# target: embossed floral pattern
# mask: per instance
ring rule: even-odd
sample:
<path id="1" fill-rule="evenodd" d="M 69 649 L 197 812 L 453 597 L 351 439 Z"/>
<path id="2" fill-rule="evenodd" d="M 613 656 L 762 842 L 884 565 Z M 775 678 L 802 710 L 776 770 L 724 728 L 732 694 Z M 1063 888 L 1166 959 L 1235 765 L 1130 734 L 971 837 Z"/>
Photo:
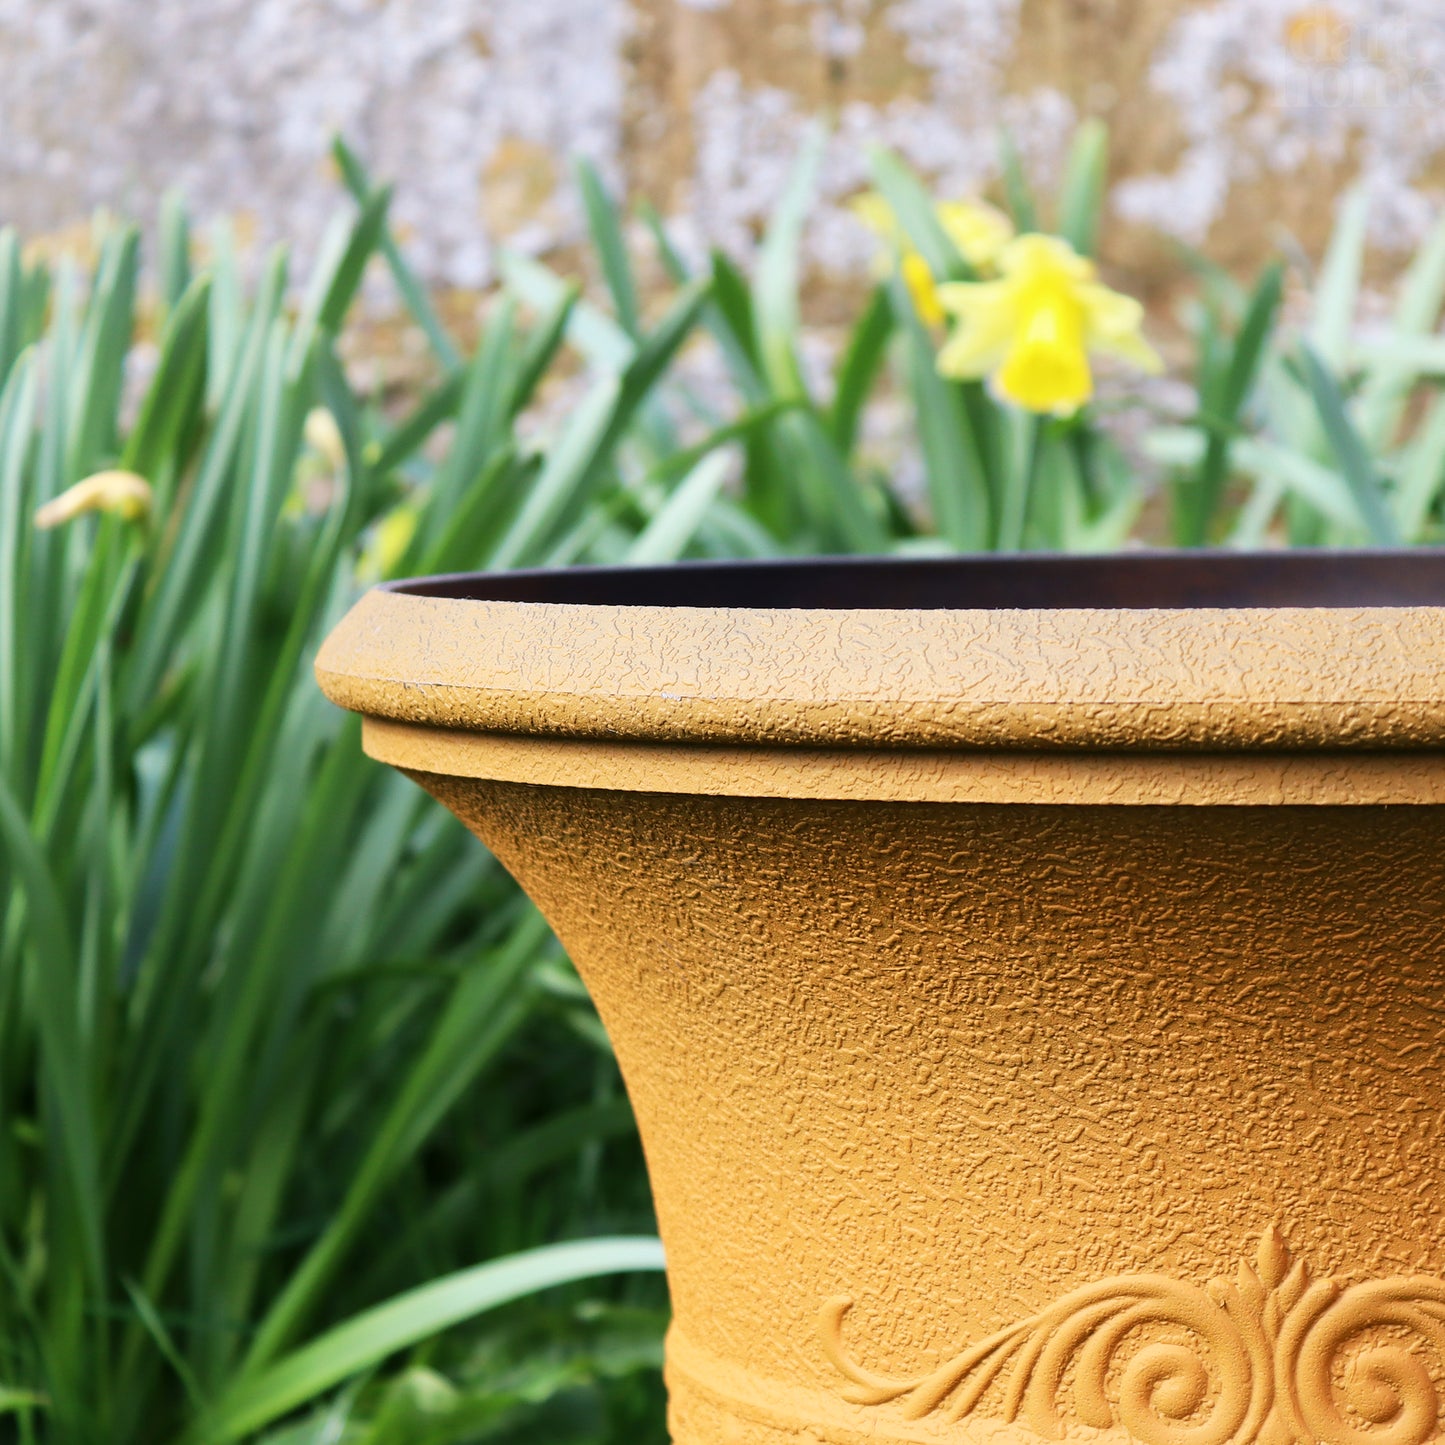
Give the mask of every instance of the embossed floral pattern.
<path id="1" fill-rule="evenodd" d="M 819 1322 L 827 1356 L 848 1381 L 844 1398 L 869 1407 L 900 1401 L 904 1418 L 1001 1416 L 1049 1439 L 1063 1436 L 1067 1417 L 1086 1427 L 1121 1429 L 1146 1445 L 1303 1445 L 1421 1445 L 1440 1437 L 1441 1398 L 1427 1360 L 1445 1365 L 1445 1279 L 1405 1276 L 1343 1286 L 1331 1278 L 1313 1276 L 1304 1261 L 1293 1258 L 1277 1228 L 1263 1235 L 1254 1264 L 1242 1263 L 1235 1280 L 1214 1279 L 1202 1286 L 1154 1273 L 1119 1276 L 1075 1290 L 1038 1314 L 974 1344 L 924 1376 L 903 1380 L 877 1375 L 855 1364 L 842 1343 L 842 1325 L 853 1301 L 839 1296 L 824 1304 Z"/>

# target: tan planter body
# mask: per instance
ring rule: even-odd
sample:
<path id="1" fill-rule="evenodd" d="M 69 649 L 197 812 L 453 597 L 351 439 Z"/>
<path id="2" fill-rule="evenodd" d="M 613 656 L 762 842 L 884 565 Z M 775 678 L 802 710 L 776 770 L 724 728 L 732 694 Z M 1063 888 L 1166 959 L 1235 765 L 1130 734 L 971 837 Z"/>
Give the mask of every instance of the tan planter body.
<path id="1" fill-rule="evenodd" d="M 679 1445 L 802 1445 L 915 1441 L 1428 1442 L 1445 1430 L 1445 612 L 1444 558 L 1018 561 L 464 579 L 368 594 L 328 640 L 317 670 L 330 697 L 365 714 L 368 752 L 407 771 L 475 829 L 536 900 L 577 962 L 614 1041 L 646 1146 L 676 1313 L 667 1348 L 672 1430 Z"/>

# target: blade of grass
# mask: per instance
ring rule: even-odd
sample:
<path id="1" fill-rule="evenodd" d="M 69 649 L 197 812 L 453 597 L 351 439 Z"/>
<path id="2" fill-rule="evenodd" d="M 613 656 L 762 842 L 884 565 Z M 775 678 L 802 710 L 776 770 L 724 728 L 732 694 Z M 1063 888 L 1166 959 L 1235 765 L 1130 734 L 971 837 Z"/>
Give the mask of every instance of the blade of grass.
<path id="1" fill-rule="evenodd" d="M 498 535 L 512 520 L 533 487 L 541 459 L 536 456 L 520 457 L 510 444 L 497 451 L 458 504 L 432 547 L 413 565 L 406 557 L 397 568 L 398 575 L 407 568 L 423 573 L 444 573 L 492 566 Z"/>
<path id="2" fill-rule="evenodd" d="M 1003 499 L 997 537 L 997 551 L 1016 552 L 1023 548 L 1033 499 L 1043 441 L 1044 418 L 1013 409 L 1008 415 L 1010 438 L 1010 466 L 1004 478 Z"/>
<path id="3" fill-rule="evenodd" d="M 767 428 L 769 423 L 778 417 L 801 409 L 799 403 L 785 399 L 779 399 L 746 412 L 736 420 L 717 427 L 698 443 L 671 453 L 647 472 L 643 485 L 672 483 L 694 469 L 696 464 L 720 447 L 734 441 L 747 441 Z"/>
<path id="4" fill-rule="evenodd" d="M 840 452 L 846 456 L 851 454 L 856 443 L 858 429 L 867 401 L 880 373 L 894 329 L 893 312 L 885 285 L 875 288 L 862 315 L 853 328 L 839 368 L 830 418 L 831 435 Z"/>
<path id="5" fill-rule="evenodd" d="M 752 314 L 758 337 L 758 354 L 762 370 L 776 395 L 801 398 L 807 394 L 797 359 L 799 262 L 801 242 L 826 144 L 826 133 L 821 126 L 813 126 L 803 141 L 783 195 L 772 214 L 760 252 L 752 292 Z"/>
<path id="6" fill-rule="evenodd" d="M 234 376 L 244 354 L 240 341 L 245 331 L 245 310 L 240 273 L 234 251 L 234 241 L 229 223 L 219 219 L 211 227 L 211 260 L 208 269 L 212 279 L 210 316 L 208 325 L 207 406 L 212 411 L 219 410 L 230 391 Z"/>
<path id="7" fill-rule="evenodd" d="M 566 329 L 566 337 L 593 365 L 606 370 L 620 370 L 630 363 L 636 351 L 636 344 L 613 319 L 586 302 L 578 301 L 569 311 Z M 519 299 L 544 314 L 560 307 L 574 287 L 531 258 L 503 249 L 498 258 L 499 269 L 506 285 Z"/>
<path id="8" fill-rule="evenodd" d="M 1343 396 L 1319 353 L 1307 342 L 1301 342 L 1301 365 L 1304 379 L 1315 402 L 1326 436 L 1350 491 L 1364 529 L 1374 543 L 1383 546 L 1399 546 L 1400 535 L 1392 513 L 1386 504 L 1368 451 L 1347 414 Z"/>
<path id="9" fill-rule="evenodd" d="M 544 553 L 569 509 L 581 505 L 633 417 L 692 330 L 708 294 L 708 286 L 696 284 L 680 293 L 657 328 L 649 335 L 619 378 L 603 378 L 572 413 L 517 517 L 499 543 L 491 564 L 500 569 L 514 566 L 528 556 Z"/>
<path id="10" fill-rule="evenodd" d="M 162 196 L 158 220 L 159 255 L 157 268 L 160 297 L 168 316 L 191 286 L 191 244 L 189 214 L 180 191 L 169 189 Z"/>
<path id="11" fill-rule="evenodd" d="M 630 565 L 652 565 L 675 561 L 682 555 L 696 532 L 699 523 L 715 501 L 732 468 L 731 458 L 724 452 L 714 452 L 700 461 L 685 477 L 628 549 L 627 560 Z"/>
<path id="12" fill-rule="evenodd" d="M 620 1272 L 661 1270 L 664 1266 L 660 1243 L 651 1239 L 601 1239 L 549 1246 L 476 1266 L 409 1292 L 334 1329 L 255 1376 L 243 1375 L 220 1401 L 193 1439 L 206 1445 L 226 1445 L 266 1425 L 350 1377 L 406 1347 L 499 1306 L 555 1286 Z"/>
<path id="13" fill-rule="evenodd" d="M 461 359 L 439 318 L 426 287 L 422 285 L 401 251 L 389 223 L 380 231 L 379 246 L 405 306 L 424 334 L 441 364 L 448 371 L 458 369 Z M 332 144 L 332 154 L 343 180 L 359 205 L 376 192 L 360 159 L 341 137 L 335 137 Z"/>
<path id="14" fill-rule="evenodd" d="M 377 474 L 386 474 L 401 466 L 415 455 L 441 424 L 455 416 L 460 403 L 466 376 L 460 369 L 452 372 L 428 394 L 420 404 L 388 433 L 369 458 L 369 465 Z"/>
<path id="15" fill-rule="evenodd" d="M 807 404 L 804 412 L 779 418 L 775 431 L 784 456 L 793 458 L 787 468 L 800 511 L 824 546 L 860 551 L 875 551 L 885 542 L 882 528 L 871 514 L 845 457 L 841 454 L 824 419 L 816 413 L 799 364 L 799 318 L 798 295 L 801 241 L 827 139 L 822 127 L 813 127 L 806 137 L 782 197 L 774 211 L 762 247 L 751 292 L 751 318 L 756 331 L 760 370 L 773 396 Z"/>
<path id="16" fill-rule="evenodd" d="M 303 351 L 312 344 L 312 332 L 317 329 L 333 333 L 338 330 L 358 291 L 367 265 L 382 241 L 392 190 L 384 186 L 376 189 L 362 202 L 356 220 L 345 232 L 344 240 L 327 254 L 315 270 L 295 328 L 297 349 Z"/>
<path id="17" fill-rule="evenodd" d="M 551 307 L 544 311 L 525 340 L 517 363 L 515 385 L 510 399 L 509 414 L 512 418 L 529 405 L 555 361 L 565 341 L 574 311 L 580 300 L 580 289 L 570 284 L 562 292 Z"/>
<path id="18" fill-rule="evenodd" d="M 467 367 L 455 434 L 446 457 L 433 479 L 431 502 L 412 542 L 411 554 L 424 553 L 458 505 L 466 485 L 487 468 L 503 439 L 513 387 L 513 346 L 516 306 L 514 299 L 506 296 L 487 328 L 475 355 Z"/>
<path id="19" fill-rule="evenodd" d="M 75 1015 L 76 952 L 60 890 L 52 870 L 35 843 L 25 817 L 8 785 L 0 778 L 0 838 L 8 858 L 11 881 L 25 904 L 33 960 L 31 978 L 41 1045 L 39 1068 L 41 1086 L 55 1101 L 56 1117 L 46 1145 L 57 1154 L 65 1187 L 58 1201 L 57 1231 L 72 1222 L 77 1232 L 78 1256 L 91 1290 L 99 1297 L 106 1286 L 106 1253 L 99 1209 L 101 1201 L 98 1140 L 86 1073 L 78 1064 L 86 1058 Z"/>
<path id="20" fill-rule="evenodd" d="M 29 499 L 25 468 L 31 454 L 37 402 L 37 387 L 33 354 L 26 354 L 9 373 L 0 396 L 0 778 L 19 788 L 23 762 L 28 755 L 32 691 L 22 618 L 28 582 L 29 518 L 24 515 Z"/>
<path id="21" fill-rule="evenodd" d="M 711 256 L 712 294 L 710 308 L 713 334 L 719 342 L 739 390 L 750 403 L 758 403 L 767 393 L 753 294 L 741 271 L 723 253 L 715 251 Z"/>
<path id="22" fill-rule="evenodd" d="M 1189 490 L 1176 496 L 1176 513 L 1182 528 L 1176 539 L 1193 547 L 1207 544 L 1223 498 L 1231 467 L 1231 442 L 1237 431 L 1240 414 L 1254 387 L 1277 321 L 1283 293 L 1283 270 L 1278 264 L 1268 267 L 1251 295 L 1243 320 L 1225 362 L 1223 342 L 1202 349 L 1203 367 L 1200 392 L 1206 427 L 1206 448 L 1197 469 L 1185 485 Z"/>
<path id="23" fill-rule="evenodd" d="M 0 228 L 0 378 L 7 378 L 27 340 L 25 280 L 19 238 L 13 227 Z"/>
<path id="24" fill-rule="evenodd" d="M 924 259 L 934 277 L 940 280 L 974 280 L 977 275 L 958 250 L 939 220 L 933 199 L 915 174 L 897 157 L 875 146 L 868 151 L 868 164 L 876 186 L 891 208 L 905 234 Z"/>
<path id="25" fill-rule="evenodd" d="M 904 332 L 907 381 L 917 421 L 934 524 L 940 536 L 959 552 L 987 551 L 993 534 L 992 504 L 962 388 L 938 374 L 934 349 L 900 280 L 892 282 L 893 311 Z"/>
<path id="26" fill-rule="evenodd" d="M 136 1283 L 125 1279 L 123 1284 L 137 1315 L 180 1381 L 193 1406 L 198 1410 L 204 1406 L 205 1396 L 198 1380 L 183 1354 L 177 1346 L 158 1310 Z"/>
<path id="27" fill-rule="evenodd" d="M 1362 188 L 1356 188 L 1347 194 L 1342 203 L 1314 294 L 1314 316 L 1310 330 L 1311 345 L 1318 356 L 1329 368 L 1341 368 L 1346 362 L 1349 339 L 1359 293 L 1369 216 L 1368 193 Z"/>
<path id="28" fill-rule="evenodd" d="M 616 208 L 608 194 L 594 165 L 584 157 L 578 157 L 574 167 L 576 180 L 581 193 L 591 236 L 618 321 L 626 332 L 635 339 L 641 338 L 640 310 L 635 282 Z"/>
<path id="29" fill-rule="evenodd" d="M 134 330 L 134 312 L 139 263 L 139 233 L 132 226 L 110 237 L 105 243 L 80 338 L 74 392 L 76 410 L 70 421 L 66 466 L 68 475 L 78 478 L 101 467 L 113 454 L 124 367 L 122 362 Z"/>
<path id="30" fill-rule="evenodd" d="M 178 477 L 167 475 L 166 461 L 178 455 L 182 437 L 196 422 L 204 401 L 210 290 L 209 278 L 201 277 L 172 303 L 160 342 L 160 355 L 153 381 L 147 391 L 138 417 L 120 454 L 119 467 L 140 474 L 153 484 L 155 509 L 160 516 L 166 515 Z"/>
<path id="31" fill-rule="evenodd" d="M 188 621 L 222 515 L 226 488 L 241 445 L 271 321 L 279 309 L 284 286 L 285 258 L 281 253 L 273 253 L 222 408 L 156 586 L 136 624 L 134 651 L 127 676 L 127 714 L 138 714 L 154 694 L 167 658 L 174 650 L 177 631 Z"/>
<path id="32" fill-rule="evenodd" d="M 664 221 L 652 203 L 644 198 L 638 208 L 642 219 L 652 237 L 664 270 L 674 285 L 681 286 L 687 284 L 692 278 L 692 271 L 668 235 Z"/>
<path id="33" fill-rule="evenodd" d="M 1416 430 L 1405 452 L 1400 471 L 1398 492 L 1395 501 L 1401 535 L 1408 541 L 1420 540 L 1437 505 L 1445 482 L 1445 402 L 1437 396 Z"/>
<path id="34" fill-rule="evenodd" d="M 514 1032 L 525 1013 L 525 998 L 515 986 L 549 932 L 539 915 L 532 913 L 496 957 L 466 973 L 438 1022 L 427 1049 L 421 1054 L 378 1128 L 336 1214 L 261 1323 L 242 1367 L 249 1374 L 268 1364 L 292 1339 L 320 1301 L 370 1212 L 377 1195 L 401 1165 L 411 1157 L 459 1095 Z"/>
<path id="35" fill-rule="evenodd" d="M 103 639 L 111 635 L 127 595 L 136 563 L 137 540 L 132 530 L 117 518 L 106 517 L 94 531 L 94 541 L 47 702 L 41 754 L 36 776 L 32 823 L 37 836 L 48 839 L 55 830 L 65 801 L 75 804 L 76 763 L 82 749 L 98 678 L 99 649 Z"/>
<path id="36" fill-rule="evenodd" d="M 1386 341 L 1377 359 L 1373 358 L 1359 396 L 1358 412 L 1361 435 L 1372 450 L 1378 452 L 1392 443 L 1405 416 L 1411 389 L 1420 370 L 1429 369 L 1445 375 L 1445 348 L 1438 348 L 1430 367 L 1420 367 L 1409 343 L 1438 343 L 1432 334 L 1445 300 L 1445 219 L 1438 223 L 1412 261 L 1400 285 Z"/>
<path id="37" fill-rule="evenodd" d="M 1013 135 L 1006 127 L 999 134 L 1000 168 L 1007 206 L 1016 230 L 1020 232 L 1030 232 L 1038 229 L 1036 204 Z"/>
<path id="38" fill-rule="evenodd" d="M 0 1415 L 17 1414 L 33 1410 L 46 1410 L 50 1403 L 47 1397 L 32 1391 L 0 1386 Z"/>
<path id="39" fill-rule="evenodd" d="M 546 459 L 515 520 L 499 542 L 491 559 L 491 566 L 500 569 L 520 565 L 542 548 L 569 509 L 578 506 L 606 454 L 608 438 L 612 435 L 621 406 L 622 383 L 616 378 L 603 378 L 573 410 Z"/>
<path id="40" fill-rule="evenodd" d="M 1108 163 L 1108 128 L 1098 119 L 1088 119 L 1076 130 L 1065 165 L 1058 210 L 1058 231 L 1081 255 L 1091 255 L 1095 252 L 1101 216 L 1106 194 Z"/>

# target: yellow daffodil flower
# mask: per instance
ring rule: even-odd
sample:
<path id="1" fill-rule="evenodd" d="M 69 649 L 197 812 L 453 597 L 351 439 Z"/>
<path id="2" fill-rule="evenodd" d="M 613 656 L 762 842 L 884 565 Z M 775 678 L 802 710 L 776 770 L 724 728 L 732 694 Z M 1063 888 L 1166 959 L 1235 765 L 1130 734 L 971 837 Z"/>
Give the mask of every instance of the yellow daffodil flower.
<path id="1" fill-rule="evenodd" d="M 344 468 L 346 459 L 344 442 L 338 425 L 332 412 L 325 407 L 315 407 L 308 412 L 303 423 L 303 435 L 308 447 L 320 457 L 331 470 L 339 472 Z"/>
<path id="2" fill-rule="evenodd" d="M 937 299 L 937 288 L 932 272 L 923 256 L 915 250 L 907 250 L 901 256 L 898 263 L 901 275 L 918 315 L 925 325 L 931 328 L 941 327 L 946 321 L 947 315 Z"/>
<path id="3" fill-rule="evenodd" d="M 142 521 L 149 517 L 153 503 L 152 489 L 146 480 L 133 472 L 121 470 L 107 470 L 83 479 L 39 508 L 34 517 L 34 525 L 41 530 L 57 527 L 85 513 L 95 511 L 116 515 L 128 521 Z"/>
<path id="4" fill-rule="evenodd" d="M 937 213 L 944 230 L 960 253 L 976 271 L 987 272 L 995 267 L 1003 249 L 1014 237 L 1013 225 L 1008 216 L 990 204 L 978 200 L 941 202 L 937 207 Z"/>
<path id="5" fill-rule="evenodd" d="M 1069 416 L 1094 394 L 1089 353 L 1111 354 L 1151 373 L 1161 369 L 1161 360 L 1140 334 L 1144 308 L 1134 299 L 1109 289 L 1097 280 L 1094 265 L 1060 238 L 1033 233 L 1019 236 L 1002 248 L 998 260 L 1000 276 L 988 281 L 946 284 L 938 288 L 939 303 L 959 322 L 939 353 L 938 370 L 956 380 L 989 377 L 998 396 L 1030 411 Z"/>
<path id="6" fill-rule="evenodd" d="M 910 243 L 887 199 L 875 191 L 856 197 L 850 205 L 858 218 L 890 247 L 896 256 L 899 270 L 921 320 L 928 326 L 942 326 L 947 316 L 938 300 L 936 281 L 924 257 Z M 987 271 L 1012 235 L 1012 224 L 1002 212 L 982 201 L 953 201 L 939 203 L 935 210 L 941 225 L 961 254 L 976 270 Z"/>
<path id="7" fill-rule="evenodd" d="M 362 575 L 369 578 L 385 578 L 391 576 L 405 554 L 415 535 L 420 518 L 416 507 L 401 502 L 376 523 L 370 539 L 359 560 Z"/>

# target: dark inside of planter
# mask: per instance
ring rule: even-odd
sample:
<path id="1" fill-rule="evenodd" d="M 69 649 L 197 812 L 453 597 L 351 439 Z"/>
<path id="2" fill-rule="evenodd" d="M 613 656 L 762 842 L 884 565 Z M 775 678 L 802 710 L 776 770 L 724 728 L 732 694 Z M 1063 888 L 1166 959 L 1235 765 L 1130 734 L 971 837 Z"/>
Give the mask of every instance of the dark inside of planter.
<path id="1" fill-rule="evenodd" d="M 1086 556 L 1024 555 L 929 558 L 829 558 L 687 563 L 653 567 L 589 567 L 466 574 L 395 582 L 388 589 L 410 594 L 461 599 L 618 606 L 852 609 L 983 609 L 1445 606 L 1445 548 L 1407 551 L 1349 552 L 1301 551 L 1260 553 L 1150 552 Z"/>

